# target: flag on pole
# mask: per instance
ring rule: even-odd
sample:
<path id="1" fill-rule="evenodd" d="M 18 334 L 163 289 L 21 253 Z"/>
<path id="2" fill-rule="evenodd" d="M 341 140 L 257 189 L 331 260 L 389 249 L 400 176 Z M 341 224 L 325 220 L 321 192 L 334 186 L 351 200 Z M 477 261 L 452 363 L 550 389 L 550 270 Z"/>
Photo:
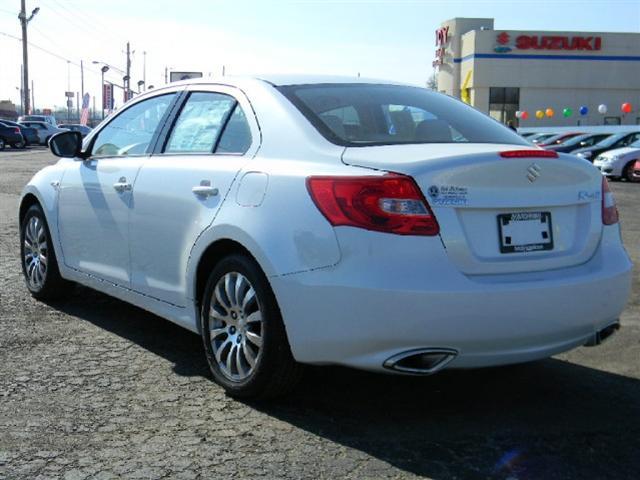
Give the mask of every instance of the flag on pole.
<path id="1" fill-rule="evenodd" d="M 83 125 L 87 125 L 89 114 L 89 109 L 90 97 L 89 93 L 85 93 L 83 97 L 82 104 L 82 111 L 80 119 L 80 124 Z"/>

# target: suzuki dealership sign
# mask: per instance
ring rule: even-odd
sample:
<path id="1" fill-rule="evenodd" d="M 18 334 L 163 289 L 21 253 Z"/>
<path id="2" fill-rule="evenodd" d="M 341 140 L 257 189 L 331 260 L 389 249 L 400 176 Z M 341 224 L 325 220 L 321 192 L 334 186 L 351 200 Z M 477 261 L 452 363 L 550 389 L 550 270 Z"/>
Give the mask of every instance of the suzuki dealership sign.
<path id="1" fill-rule="evenodd" d="M 493 50 L 499 53 L 507 53 L 516 50 L 586 51 L 598 51 L 602 49 L 602 38 L 598 36 L 571 36 L 549 35 L 519 35 L 514 39 L 506 32 L 502 32 L 496 36 L 497 44 Z"/>

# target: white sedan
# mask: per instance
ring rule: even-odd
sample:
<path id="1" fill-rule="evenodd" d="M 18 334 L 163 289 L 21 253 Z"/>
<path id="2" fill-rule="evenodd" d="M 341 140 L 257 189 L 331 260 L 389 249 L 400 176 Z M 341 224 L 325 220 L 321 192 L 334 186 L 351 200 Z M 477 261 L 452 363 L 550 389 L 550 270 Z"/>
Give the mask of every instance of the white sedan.
<path id="1" fill-rule="evenodd" d="M 63 132 L 50 140 L 51 151 L 63 159 L 39 172 L 25 187 L 19 209 L 22 263 L 27 286 L 35 298 L 49 299 L 68 293 L 68 282 L 77 282 L 136 305 L 200 334 L 214 379 L 234 396 L 265 397 L 281 394 L 294 386 L 304 364 L 337 364 L 379 372 L 429 374 L 447 368 L 481 367 L 537 360 L 583 345 L 597 345 L 616 330 L 630 290 L 632 264 L 621 242 L 616 205 L 605 180 L 587 160 L 534 148 L 511 130 L 455 99 L 417 87 L 343 78 L 273 77 L 207 80 L 199 79 L 158 88 L 137 97 L 88 135 L 83 144 L 77 132 Z"/>
<path id="2" fill-rule="evenodd" d="M 624 179 L 628 181 L 635 181 L 633 171 L 635 162 L 640 159 L 640 141 L 636 141 L 627 147 L 606 151 L 595 158 L 594 164 L 603 174 L 613 180 Z"/>

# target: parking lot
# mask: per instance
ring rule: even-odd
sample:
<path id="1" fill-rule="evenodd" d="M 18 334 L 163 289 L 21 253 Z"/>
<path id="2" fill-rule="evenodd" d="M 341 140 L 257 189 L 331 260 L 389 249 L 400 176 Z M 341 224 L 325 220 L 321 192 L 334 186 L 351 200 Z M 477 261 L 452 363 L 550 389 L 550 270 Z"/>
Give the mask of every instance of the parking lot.
<path id="1" fill-rule="evenodd" d="M 144 311 L 91 290 L 78 286 L 66 302 L 48 305 L 33 300 L 24 287 L 20 268 L 17 211 L 20 190 L 35 172 L 56 160 L 45 148 L 0 151 L 0 479 L 89 478 L 310 478 L 559 479 L 637 479 L 640 465 L 640 184 L 612 183 L 620 211 L 624 241 L 635 263 L 633 295 L 621 319 L 622 330 L 599 348 L 582 348 L 544 361 L 512 367 L 443 373 L 425 378 L 383 376 L 337 368 L 310 368 L 300 388 L 286 399 L 261 405 L 230 400 L 210 378 L 198 336 Z M 581 298 L 567 298 L 567 310 Z"/>

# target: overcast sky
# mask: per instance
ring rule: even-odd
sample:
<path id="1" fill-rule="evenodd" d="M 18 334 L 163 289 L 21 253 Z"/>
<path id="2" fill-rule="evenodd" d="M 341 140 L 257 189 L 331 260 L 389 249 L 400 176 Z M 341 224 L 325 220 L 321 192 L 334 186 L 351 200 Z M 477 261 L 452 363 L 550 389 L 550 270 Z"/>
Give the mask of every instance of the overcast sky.
<path id="1" fill-rule="evenodd" d="M 383 78 L 423 85 L 432 71 L 431 64 L 434 54 L 434 31 L 443 20 L 455 17 L 494 17 L 496 29 L 640 32 L 640 0 L 567 0 L 509 1 L 351 0 L 208 0 L 27 0 L 28 11 L 40 6 L 40 11 L 29 25 L 30 78 L 34 80 L 35 102 L 38 108 L 65 104 L 64 91 L 80 91 L 80 60 L 85 64 L 85 90 L 99 98 L 100 79 L 99 68 L 92 60 L 103 61 L 125 70 L 125 43 L 130 40 L 132 51 L 132 85 L 142 78 L 145 51 L 147 84 L 159 85 L 164 82 L 164 69 L 204 72 L 205 76 L 221 74 L 224 64 L 227 75 L 267 72 L 341 74 Z M 9 98 L 17 104 L 20 83 L 21 43 L 12 37 L 20 38 L 20 26 L 17 16 L 21 0 L 0 0 L 0 100 Z M 108 80 L 122 84 L 122 75 L 112 69 L 107 75 Z"/>

